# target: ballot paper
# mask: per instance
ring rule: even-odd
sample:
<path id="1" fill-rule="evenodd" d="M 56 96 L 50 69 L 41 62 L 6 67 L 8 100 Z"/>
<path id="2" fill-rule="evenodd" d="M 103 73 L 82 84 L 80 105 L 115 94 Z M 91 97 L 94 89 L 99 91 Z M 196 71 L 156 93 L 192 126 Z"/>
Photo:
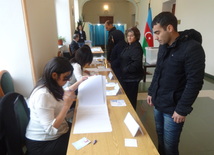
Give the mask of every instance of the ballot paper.
<path id="1" fill-rule="evenodd" d="M 91 143 L 91 141 L 85 137 L 84 137 L 79 140 L 71 144 L 78 150 L 82 148 L 90 143 Z"/>
<path id="2" fill-rule="evenodd" d="M 137 140 L 135 139 L 127 139 L 126 137 L 125 142 L 125 146 L 128 147 L 137 147 L 138 145 L 137 144 Z"/>
<path id="3" fill-rule="evenodd" d="M 106 101 L 106 88 L 105 84 L 107 79 L 103 76 L 99 75 L 98 76 L 94 76 L 90 77 L 79 85 L 78 92 L 78 104 L 79 102 L 77 109 L 76 120 L 74 126 L 73 134 L 90 133 L 111 132 L 112 128 L 108 112 L 108 109 Z"/>
<path id="4" fill-rule="evenodd" d="M 124 100 L 110 100 L 111 106 L 126 106 L 126 104 Z"/>
<path id="5" fill-rule="evenodd" d="M 107 82 L 106 85 L 106 87 L 115 87 L 117 83 L 113 82 Z"/>

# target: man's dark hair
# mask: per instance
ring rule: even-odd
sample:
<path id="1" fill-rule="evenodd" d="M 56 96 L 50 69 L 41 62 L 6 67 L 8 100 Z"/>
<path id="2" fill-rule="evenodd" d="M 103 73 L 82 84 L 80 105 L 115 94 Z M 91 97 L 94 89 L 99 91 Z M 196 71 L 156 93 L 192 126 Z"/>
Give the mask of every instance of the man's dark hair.
<path id="1" fill-rule="evenodd" d="M 111 20 L 107 20 L 105 23 L 108 25 L 113 25 L 113 22 Z"/>
<path id="2" fill-rule="evenodd" d="M 79 36 L 79 34 L 74 34 L 73 37 L 73 39 L 77 39 Z"/>
<path id="3" fill-rule="evenodd" d="M 177 18 L 170 12 L 162 12 L 160 13 L 156 16 L 155 17 L 152 22 L 152 27 L 155 25 L 160 24 L 161 28 L 162 26 L 165 31 L 166 29 L 166 28 L 168 25 L 172 25 L 175 31 L 177 32 Z"/>

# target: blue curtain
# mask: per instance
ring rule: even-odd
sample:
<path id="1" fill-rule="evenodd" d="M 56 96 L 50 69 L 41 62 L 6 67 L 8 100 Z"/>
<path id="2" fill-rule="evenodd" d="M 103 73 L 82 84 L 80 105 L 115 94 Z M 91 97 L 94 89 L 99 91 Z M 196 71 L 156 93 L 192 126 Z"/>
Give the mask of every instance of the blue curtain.
<path id="1" fill-rule="evenodd" d="M 90 38 L 92 42 L 92 46 L 94 46 L 95 45 L 93 41 L 95 37 L 94 32 L 94 26 L 91 24 L 89 24 L 89 26 Z"/>
<path id="2" fill-rule="evenodd" d="M 125 32 L 124 27 L 124 25 L 113 25 L 117 28 L 115 29 L 122 31 L 124 33 Z"/>
<path id="3" fill-rule="evenodd" d="M 96 45 L 104 45 L 105 43 L 105 29 L 104 25 L 94 25 L 94 28 L 95 32 L 94 30 L 95 36 L 94 40 L 95 44 Z"/>
<path id="4" fill-rule="evenodd" d="M 96 46 L 105 45 L 107 44 L 108 36 L 108 30 L 107 32 L 104 26 L 105 25 L 97 24 L 89 24 L 90 36 L 92 42 L 92 46 Z M 124 34 L 125 29 L 124 31 L 124 25 L 113 25 L 117 28 L 115 29 L 121 30 Z"/>

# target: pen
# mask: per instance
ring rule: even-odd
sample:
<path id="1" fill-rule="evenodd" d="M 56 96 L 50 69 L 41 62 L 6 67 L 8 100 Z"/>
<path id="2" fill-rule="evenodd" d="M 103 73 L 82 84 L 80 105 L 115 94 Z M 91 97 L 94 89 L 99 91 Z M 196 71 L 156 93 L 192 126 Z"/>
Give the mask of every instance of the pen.
<path id="1" fill-rule="evenodd" d="M 94 146 L 97 142 L 97 140 L 94 140 L 93 144 Z"/>

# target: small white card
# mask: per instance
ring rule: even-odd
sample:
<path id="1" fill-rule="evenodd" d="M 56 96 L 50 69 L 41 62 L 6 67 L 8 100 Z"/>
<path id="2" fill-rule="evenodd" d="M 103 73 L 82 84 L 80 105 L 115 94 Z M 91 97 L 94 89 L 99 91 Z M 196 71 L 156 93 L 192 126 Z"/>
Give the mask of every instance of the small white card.
<path id="1" fill-rule="evenodd" d="M 115 87 L 117 83 L 113 82 L 108 82 L 107 84 L 106 82 L 106 87 Z"/>
<path id="2" fill-rule="evenodd" d="M 124 100 L 110 100 L 111 106 L 126 106 L 126 104 Z"/>
<path id="3" fill-rule="evenodd" d="M 120 88 L 118 84 L 119 83 L 116 83 L 114 89 L 112 90 L 106 90 L 106 95 L 109 96 L 113 96 L 117 95 L 118 92 Z"/>
<path id="4" fill-rule="evenodd" d="M 137 140 L 135 139 L 125 139 L 125 146 L 128 147 L 137 147 L 138 145 L 137 144 Z"/>
<path id="5" fill-rule="evenodd" d="M 113 77 L 113 74 L 110 72 L 108 76 L 111 81 Z"/>
<path id="6" fill-rule="evenodd" d="M 83 138 L 71 144 L 78 150 L 82 148 L 90 143 L 91 143 L 91 141 L 85 137 L 83 137 Z"/>
<path id="7" fill-rule="evenodd" d="M 139 125 L 132 116 L 129 112 L 128 112 L 125 118 L 124 122 L 134 138 L 137 133 L 139 129 L 140 130 L 142 134 L 143 134 L 143 133 Z"/>

